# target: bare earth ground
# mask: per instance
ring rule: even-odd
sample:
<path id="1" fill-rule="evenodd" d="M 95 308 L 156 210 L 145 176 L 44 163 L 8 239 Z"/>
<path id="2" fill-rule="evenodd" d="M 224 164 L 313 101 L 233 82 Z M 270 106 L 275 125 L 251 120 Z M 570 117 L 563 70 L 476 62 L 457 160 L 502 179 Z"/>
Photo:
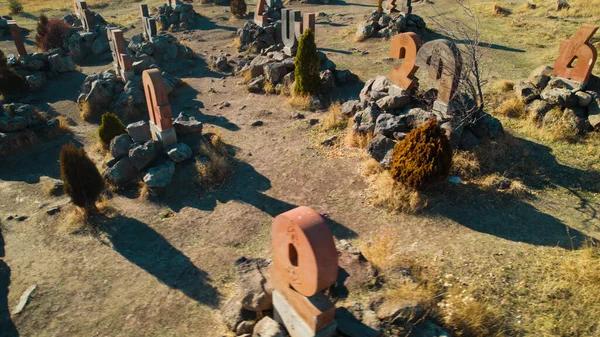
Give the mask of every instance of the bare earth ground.
<path id="1" fill-rule="evenodd" d="M 236 150 L 235 172 L 224 186 L 209 193 L 192 188 L 184 166 L 179 168 L 176 181 L 162 203 L 140 202 L 133 196 L 117 196 L 108 202 L 119 214 L 104 221 L 100 235 L 71 234 L 64 218 L 71 210 L 66 197 L 52 198 L 43 193 L 45 177 L 59 178 L 58 154 L 61 145 L 71 140 L 90 147 L 97 141 L 92 136 L 98 126 L 81 121 L 75 103 L 84 75 L 109 68 L 110 64 L 81 68 L 82 74 L 65 74 L 30 102 L 43 109 L 75 120 L 74 135 L 43 143 L 0 160 L 0 215 L 10 279 L 8 305 L 12 310 L 22 293 L 34 283 L 38 286 L 24 312 L 12 318 L 20 336 L 219 336 L 226 332 L 214 315 L 217 309 L 232 292 L 234 277 L 231 265 L 240 256 L 269 256 L 270 228 L 273 216 L 303 204 L 329 215 L 330 225 L 337 239 L 346 238 L 360 245 L 382 228 L 390 228 L 397 242 L 394 253 L 418 254 L 427 263 L 458 274 L 482 275 L 494 283 L 495 272 L 487 269 L 490 263 L 517 269 L 548 253 L 579 245 L 586 235 L 600 240 L 598 177 L 596 163 L 575 167 L 566 153 L 557 158 L 550 147 L 514 135 L 521 152 L 517 163 L 526 174 L 518 177 L 536 192 L 534 197 L 527 199 L 483 193 L 470 185 L 442 185 L 433 205 L 420 216 L 396 215 L 370 206 L 364 194 L 367 186 L 358 169 L 362 158 L 358 150 L 340 149 L 342 156 L 334 156 L 315 145 L 326 137 L 307 124 L 310 118 L 322 118 L 322 114 L 305 112 L 306 120 L 293 119 L 283 97 L 247 94 L 238 77 L 224 77 L 208 70 L 202 60 L 197 68 L 181 74 L 188 86 L 178 90 L 172 102 L 174 112 L 200 110 L 209 128 L 217 129 Z M 330 14 L 329 19 L 318 19 L 317 44 L 342 69 L 350 68 L 365 79 L 388 72 L 392 64 L 384 60 L 390 42 L 373 39 L 361 44 L 351 43 L 351 36 L 363 15 L 377 6 L 370 2 L 360 0 L 320 6 L 294 4 L 290 6 Z M 196 9 L 210 18 L 202 29 L 176 35 L 199 53 L 216 54 L 221 50 L 235 56 L 234 32 L 244 21 L 229 21 L 228 8 L 196 4 Z M 535 67 L 552 59 L 535 60 L 552 52 L 566 35 L 558 37 L 543 50 L 515 39 L 510 48 L 492 49 L 492 77 L 518 79 Z M 45 210 L 54 205 L 63 205 L 62 213 L 48 217 Z M 341 89 L 341 97 L 357 96 L 360 87 Z M 25 222 L 4 221 L 10 215 L 29 215 Z M 6 53 L 15 49 L 11 41 L 0 41 L 0 46 Z M 97 10 L 108 18 L 114 10 L 109 7 Z M 228 101 L 232 106 L 220 110 L 213 105 Z M 261 127 L 250 126 L 256 119 L 265 122 Z M 371 52 L 364 56 L 350 47 Z M 424 5 L 415 5 L 415 14 L 421 10 Z M 129 10 L 119 9 L 118 14 L 124 16 Z M 508 39 L 494 42 L 504 46 Z M 133 13 L 138 5 L 128 4 Z M 128 31 L 129 37 L 139 30 Z"/>

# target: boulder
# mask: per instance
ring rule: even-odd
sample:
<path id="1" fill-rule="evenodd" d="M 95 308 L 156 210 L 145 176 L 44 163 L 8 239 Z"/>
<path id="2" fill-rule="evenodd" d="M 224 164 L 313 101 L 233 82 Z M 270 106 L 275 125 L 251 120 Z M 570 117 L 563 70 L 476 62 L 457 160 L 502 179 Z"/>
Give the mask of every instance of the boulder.
<path id="1" fill-rule="evenodd" d="M 138 172 L 136 168 L 132 163 L 129 157 L 124 157 L 111 167 L 107 168 L 103 173 L 103 177 L 110 183 L 115 186 L 121 187 L 129 183 L 134 180 L 137 176 Z"/>
<path id="2" fill-rule="evenodd" d="M 270 317 L 266 316 L 259 321 L 256 325 L 253 332 L 252 337 L 285 337 L 288 335 L 281 326 L 274 320 Z"/>
<path id="3" fill-rule="evenodd" d="M 255 78 L 259 76 L 264 74 L 264 65 L 265 65 L 274 61 L 273 60 L 265 56 L 257 56 L 257 57 L 253 59 L 249 66 L 249 70 L 250 72 L 251 78 Z"/>
<path id="4" fill-rule="evenodd" d="M 48 58 L 48 61 L 50 65 L 51 70 L 56 71 L 54 72 L 61 73 L 70 72 L 75 70 L 75 65 L 72 59 L 68 56 L 53 55 Z"/>
<path id="5" fill-rule="evenodd" d="M 178 134 L 192 134 L 196 133 L 201 134 L 203 127 L 203 123 L 197 120 L 192 116 L 185 112 L 181 112 L 175 120 L 174 119 L 173 125 L 175 129 Z"/>
<path id="6" fill-rule="evenodd" d="M 386 113 L 381 113 L 377 118 L 375 126 L 374 133 L 377 135 L 381 134 L 389 138 L 393 138 L 395 133 L 399 132 L 406 133 L 410 132 L 411 128 L 407 123 L 407 116 L 396 116 L 392 114 Z"/>
<path id="7" fill-rule="evenodd" d="M 128 155 L 130 146 L 132 145 L 132 140 L 128 134 L 123 134 L 113 138 L 110 143 L 110 152 L 113 158 L 120 159 Z"/>
<path id="8" fill-rule="evenodd" d="M 29 87 L 32 91 L 38 91 L 42 89 L 46 84 L 47 83 L 47 79 L 45 74 L 41 72 L 37 73 L 35 73 L 31 75 L 26 76 L 26 81 Z"/>
<path id="9" fill-rule="evenodd" d="M 473 133 L 479 138 L 485 138 L 496 139 L 504 135 L 504 130 L 502 125 L 500 121 L 496 118 L 487 113 L 483 113 L 481 117 L 477 121 L 474 126 L 470 128 Z"/>
<path id="10" fill-rule="evenodd" d="M 177 163 L 184 161 L 192 157 L 193 153 L 191 148 L 187 145 L 184 143 L 177 143 L 169 149 L 168 149 L 167 153 L 170 159 Z"/>
<path id="11" fill-rule="evenodd" d="M 336 84 L 335 77 L 334 73 L 330 70 L 326 70 L 320 73 L 321 80 L 321 91 L 324 93 L 332 93 L 336 88 Z"/>
<path id="12" fill-rule="evenodd" d="M 547 88 L 556 89 L 556 88 L 567 89 L 574 92 L 578 91 L 583 89 L 583 85 L 582 83 L 566 79 L 564 78 L 555 77 L 551 78 L 547 85 Z"/>
<path id="13" fill-rule="evenodd" d="M 544 100 L 553 105 L 559 105 L 563 107 L 571 107 L 577 105 L 577 99 L 574 94 L 570 89 L 564 88 L 553 88 L 548 85 L 542 92 L 540 96 Z"/>
<path id="14" fill-rule="evenodd" d="M 147 60 L 141 60 L 139 61 L 133 62 L 133 69 L 135 74 L 138 75 L 142 75 L 142 73 L 146 70 L 150 69 L 152 64 Z"/>
<path id="15" fill-rule="evenodd" d="M 469 130 L 471 129 L 465 128 L 462 133 L 461 136 L 460 148 L 466 150 L 471 150 L 473 149 L 480 144 L 480 143 L 479 139 L 473 134 L 473 132 Z"/>
<path id="16" fill-rule="evenodd" d="M 142 145 L 136 143 L 131 146 L 129 152 L 129 156 L 131 163 L 135 166 L 138 171 L 141 171 L 154 161 L 157 157 L 159 153 L 160 149 L 161 143 L 155 140 L 150 140 Z"/>
<path id="17" fill-rule="evenodd" d="M 386 76 L 377 76 L 374 80 L 374 81 L 371 87 L 371 90 L 375 91 L 386 92 L 388 91 L 389 83 L 389 81 Z"/>
<path id="18" fill-rule="evenodd" d="M 237 293 L 232 297 L 225 303 L 221 309 L 221 314 L 223 322 L 228 329 L 235 332 L 240 324 L 241 322 L 252 320 L 256 318 L 256 313 L 247 310 L 243 308 L 240 293 Z"/>
<path id="19" fill-rule="evenodd" d="M 534 85 L 529 82 L 521 81 L 515 85 L 515 92 L 518 98 L 522 100 L 526 104 L 528 104 L 539 97 L 539 91 Z"/>
<path id="20" fill-rule="evenodd" d="M 369 79 L 365 84 L 359 95 L 360 101 L 365 101 L 371 96 L 369 96 L 372 86 L 374 82 L 374 79 Z"/>
<path id="21" fill-rule="evenodd" d="M 591 102 L 593 98 L 594 97 L 590 94 L 586 92 L 582 91 L 577 91 L 575 94 L 575 98 L 577 101 L 577 105 L 580 107 L 584 107 L 588 106 Z"/>
<path id="22" fill-rule="evenodd" d="M 361 101 L 355 100 L 351 100 L 344 102 L 341 106 L 341 110 L 342 114 L 348 117 L 353 116 L 358 110 L 360 102 Z"/>
<path id="23" fill-rule="evenodd" d="M 231 67 L 230 66 L 226 57 L 224 56 L 219 56 L 215 61 L 215 67 L 219 70 L 224 72 L 229 71 Z"/>
<path id="24" fill-rule="evenodd" d="M 371 141 L 368 145 L 366 150 L 369 155 L 379 162 L 382 167 L 387 168 L 391 167 L 391 163 L 393 152 L 394 147 L 396 143 L 395 141 L 381 134 L 377 134 Z"/>
<path id="25" fill-rule="evenodd" d="M 367 283 L 372 282 L 377 276 L 377 271 L 366 259 L 359 249 L 346 240 L 340 240 L 336 245 L 338 255 L 339 265 L 345 272 L 340 274 L 348 275 L 343 281 L 344 286 L 350 290 L 350 291 L 362 289 Z M 337 280 L 341 282 L 342 281 L 339 275 Z M 391 141 L 392 147 L 395 142 Z"/>
<path id="26" fill-rule="evenodd" d="M 91 89 L 85 98 L 85 99 L 90 105 L 98 107 L 108 107 L 112 103 L 114 99 L 114 95 L 113 91 L 114 85 L 111 80 L 106 80 L 100 79 L 93 82 L 91 86 Z"/>
<path id="27" fill-rule="evenodd" d="M 354 130 L 360 133 L 366 134 L 369 133 L 374 132 L 375 127 L 375 123 L 377 119 L 382 112 L 375 107 L 369 106 L 364 111 L 356 113 L 354 117 Z"/>
<path id="28" fill-rule="evenodd" d="M 286 65 L 280 62 L 275 62 L 271 63 L 268 63 L 263 66 L 263 72 L 266 80 L 273 84 L 279 83 L 288 72 Z"/>
<path id="29" fill-rule="evenodd" d="M 263 91 L 265 82 L 265 78 L 263 75 L 257 76 L 259 77 L 254 78 L 248 83 L 247 88 L 248 91 L 254 93 L 259 93 Z"/>
<path id="30" fill-rule="evenodd" d="M 600 129 L 600 99 L 596 98 L 591 103 L 588 107 L 588 116 L 587 118 L 592 127 L 597 130 Z"/>
<path id="31" fill-rule="evenodd" d="M 152 139 L 149 122 L 144 121 L 140 121 L 138 122 L 129 124 L 126 128 L 129 135 L 134 142 L 142 144 Z"/>
<path id="32" fill-rule="evenodd" d="M 376 101 L 376 105 L 381 109 L 385 111 L 394 109 L 398 109 L 402 108 L 407 105 L 410 101 L 410 97 L 408 94 L 401 96 L 386 96 Z"/>
<path id="33" fill-rule="evenodd" d="M 541 66 L 537 68 L 532 72 L 531 72 L 528 78 L 529 82 L 536 88 L 541 90 L 545 88 L 549 81 L 553 73 L 553 68 L 546 66 Z"/>
<path id="34" fill-rule="evenodd" d="M 349 83 L 355 83 L 359 81 L 359 77 L 357 75 L 346 69 L 347 70 L 336 70 L 335 72 L 336 80 L 339 85 L 343 85 Z"/>
<path id="35" fill-rule="evenodd" d="M 547 102 L 544 100 L 538 99 L 531 102 L 528 106 L 527 104 L 526 110 L 530 118 L 536 122 L 541 123 L 545 114 L 555 106 Z"/>
<path id="36" fill-rule="evenodd" d="M 144 183 L 151 188 L 163 188 L 167 186 L 171 183 L 172 177 L 175 171 L 175 163 L 172 161 L 167 161 L 165 164 L 150 168 L 146 174 L 143 178 Z"/>
<path id="37" fill-rule="evenodd" d="M 272 295 L 273 289 L 269 279 L 268 281 L 270 261 L 261 259 L 247 259 L 243 257 L 235 261 L 235 267 L 238 274 L 238 283 L 240 287 L 241 298 L 244 309 L 255 312 L 273 310 L 273 304 Z"/>
<path id="38" fill-rule="evenodd" d="M 355 39 L 357 42 L 362 41 L 372 36 L 375 31 L 375 29 L 370 25 L 359 25 L 355 34 Z"/>

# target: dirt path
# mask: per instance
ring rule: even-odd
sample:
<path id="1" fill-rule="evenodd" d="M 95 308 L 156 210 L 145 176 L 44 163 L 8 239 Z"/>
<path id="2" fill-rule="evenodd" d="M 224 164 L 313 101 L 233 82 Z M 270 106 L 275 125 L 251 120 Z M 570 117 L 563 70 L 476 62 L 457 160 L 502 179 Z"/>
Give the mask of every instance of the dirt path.
<path id="1" fill-rule="evenodd" d="M 42 192 L 47 177 L 59 178 L 58 153 L 60 145 L 70 140 L 89 146 L 95 141 L 89 137 L 97 127 L 81 121 L 74 103 L 83 75 L 61 77 L 49 90 L 32 102 L 47 110 L 72 118 L 77 124 L 74 135 L 42 144 L 1 160 L 0 166 L 0 213 L 6 253 L 4 260 L 10 269 L 9 308 L 14 308 L 24 290 L 33 284 L 39 285 L 23 313 L 12 318 L 21 336 L 219 336 L 225 331 L 214 315 L 216 309 L 232 292 L 234 278 L 231 263 L 240 256 L 269 256 L 270 227 L 273 216 L 300 205 L 308 206 L 329 215 L 329 224 L 336 237 L 360 242 L 382 227 L 392 227 L 398 239 L 397 252 L 417 252 L 435 261 L 445 261 L 449 267 L 475 268 L 490 262 L 494 254 L 501 254 L 503 261 L 517 261 L 538 251 L 571 244 L 566 229 L 579 241 L 585 234 L 600 238 L 600 227 L 594 209 L 598 209 L 597 196 L 580 199 L 564 190 L 577 190 L 576 184 L 562 184 L 556 192 L 561 198 L 554 198 L 552 192 L 542 192 L 532 201 L 483 195 L 464 186 L 444 186 L 446 197 L 441 196 L 426 214 L 419 216 L 394 215 L 369 206 L 365 198 L 366 183 L 359 172 L 360 155 L 352 155 L 336 158 L 326 157 L 313 139 L 317 125 L 311 127 L 307 120 L 323 118 L 321 114 L 304 112 L 306 119 L 291 119 L 293 111 L 284 104 L 285 97 L 248 94 L 238 83 L 242 79 L 214 74 L 201 65 L 192 70 L 192 75 L 180 74 L 189 86 L 180 90 L 172 103 L 174 113 L 199 107 L 208 128 L 213 127 L 221 133 L 225 141 L 236 148 L 236 164 L 231 179 L 217 191 L 202 194 L 190 187 L 189 177 L 179 175 L 163 204 L 141 202 L 128 196 L 117 196 L 108 203 L 120 214 L 105 223 L 107 230 L 99 236 L 67 234 L 65 217 L 71 208 L 67 205 L 59 215 L 49 216 L 45 212 L 50 206 L 67 204 L 67 198 L 50 198 Z M 346 34 L 373 6 L 362 0 L 356 4 L 320 6 L 292 5 L 303 9 L 335 13 L 330 24 L 318 24 L 318 43 L 342 69 L 357 62 L 362 70 L 370 63 L 375 66 L 364 77 L 385 73 L 389 66 L 381 61 L 386 55 L 387 43 L 369 42 L 359 48 L 372 50 L 369 55 L 359 56 L 349 48 L 339 49 L 339 41 L 328 37 Z M 212 29 L 180 34 L 197 52 L 238 54 L 232 45 L 232 27 L 242 23 L 229 21 L 223 8 L 201 6 L 201 10 L 211 11 Z M 586 173 L 555 162 L 549 170 L 558 178 L 570 175 L 575 181 Z M 544 160 L 551 155 L 535 144 L 526 144 Z M 4 220 L 10 215 L 28 215 L 28 219 L 22 222 Z M 83 73 L 88 74 L 107 67 L 82 68 Z M 221 102 L 230 102 L 230 108 L 218 109 Z M 263 127 L 250 126 L 256 120 L 264 121 Z M 342 91 L 343 96 L 358 95 L 355 91 Z"/>

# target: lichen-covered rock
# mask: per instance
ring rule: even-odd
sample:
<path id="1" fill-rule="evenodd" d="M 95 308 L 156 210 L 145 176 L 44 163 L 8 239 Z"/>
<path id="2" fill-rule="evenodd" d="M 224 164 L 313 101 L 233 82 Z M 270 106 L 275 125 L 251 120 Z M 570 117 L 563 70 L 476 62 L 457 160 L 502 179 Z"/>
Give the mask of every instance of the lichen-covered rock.
<path id="1" fill-rule="evenodd" d="M 522 100 L 526 104 L 528 104 L 539 97 L 539 91 L 534 85 L 527 81 L 521 81 L 515 85 L 515 92 L 518 98 Z"/>
<path id="2" fill-rule="evenodd" d="M 170 159 L 177 163 L 184 161 L 192 157 L 193 153 L 191 148 L 187 145 L 184 143 L 178 143 L 166 151 Z"/>
<path id="3" fill-rule="evenodd" d="M 203 123 L 195 119 L 196 118 L 185 112 L 181 112 L 175 120 L 174 119 L 173 125 L 175 129 L 178 134 L 191 134 L 198 133 L 198 134 L 202 133 Z"/>
<path id="4" fill-rule="evenodd" d="M 113 158 L 118 159 L 128 155 L 130 146 L 133 144 L 131 137 L 127 134 L 123 134 L 115 137 L 111 140 L 110 145 L 110 152 Z"/>
<path id="5" fill-rule="evenodd" d="M 171 183 L 172 178 L 175 171 L 175 163 L 172 161 L 167 161 L 165 164 L 150 168 L 143 178 L 144 183 L 151 188 L 163 188 L 167 186 Z"/>
<path id="6" fill-rule="evenodd" d="M 157 157 L 159 153 L 161 145 L 160 142 L 154 140 L 150 140 L 143 144 L 135 144 L 130 147 L 129 153 L 129 157 L 132 163 L 138 171 L 141 171 L 153 162 Z"/>
<path id="7" fill-rule="evenodd" d="M 366 150 L 369 155 L 379 162 L 382 167 L 386 168 L 390 167 L 394 147 L 396 143 L 395 141 L 381 134 L 378 134 L 372 139 L 368 145 Z"/>
<path id="8" fill-rule="evenodd" d="M 545 88 L 549 81 L 553 73 L 553 68 L 546 66 L 540 66 L 531 73 L 528 78 L 529 82 L 536 88 L 541 90 Z"/>
<path id="9" fill-rule="evenodd" d="M 115 186 L 121 187 L 133 181 L 137 177 L 138 171 L 135 166 L 131 162 L 129 157 L 124 157 L 111 167 L 107 168 L 103 173 L 103 177 L 110 183 Z"/>

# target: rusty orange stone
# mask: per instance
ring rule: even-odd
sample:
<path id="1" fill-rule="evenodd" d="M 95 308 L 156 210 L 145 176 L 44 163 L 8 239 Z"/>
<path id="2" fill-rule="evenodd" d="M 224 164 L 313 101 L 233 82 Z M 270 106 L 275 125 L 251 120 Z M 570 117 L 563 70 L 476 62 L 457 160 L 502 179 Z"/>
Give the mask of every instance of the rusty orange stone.
<path id="1" fill-rule="evenodd" d="M 21 35 L 21 29 L 14 20 L 8 20 L 8 24 L 10 32 L 16 47 L 19 55 L 22 56 L 27 55 L 26 49 Z"/>
<path id="2" fill-rule="evenodd" d="M 338 275 L 338 256 L 332 234 L 321 216 L 309 207 L 302 206 L 275 217 L 272 227 L 273 253 L 273 265 L 271 269 L 271 281 L 275 290 L 280 293 L 308 326 L 316 333 L 333 324 L 335 313 L 335 307 L 321 292 L 335 283 Z"/>
<path id="3" fill-rule="evenodd" d="M 161 73 L 159 69 L 151 69 L 143 72 L 142 78 L 150 119 L 159 130 L 169 130 L 172 126 L 172 111 L 168 99 L 167 88 Z"/>
<path id="4" fill-rule="evenodd" d="M 309 13 L 307 14 L 303 14 L 302 17 L 302 21 L 296 22 L 295 21 L 294 26 L 295 36 L 298 41 L 302 35 L 305 31 L 305 30 L 310 29 L 314 34 L 316 27 L 316 15 L 313 13 Z"/>
<path id="5" fill-rule="evenodd" d="M 582 25 L 572 38 L 562 42 L 559 48 L 559 55 L 554 64 L 554 71 L 557 76 L 582 83 L 586 83 L 588 80 L 594 65 L 597 59 L 597 50 L 590 42 L 591 37 L 595 34 L 599 27 L 591 25 Z"/>
<path id="6" fill-rule="evenodd" d="M 409 32 L 396 35 L 392 40 L 389 57 L 403 59 L 403 63 L 399 66 L 394 68 L 388 76 L 393 83 L 406 90 L 413 88 L 416 84 L 418 80 L 414 75 L 418 68 L 415 64 L 418 51 L 421 47 L 423 43 L 420 37 L 415 33 Z"/>
<path id="7" fill-rule="evenodd" d="M 258 25 L 262 26 L 267 23 L 267 18 L 265 14 L 264 15 L 266 4 L 266 0 L 257 0 L 256 4 L 256 8 L 254 14 L 254 20 Z"/>

